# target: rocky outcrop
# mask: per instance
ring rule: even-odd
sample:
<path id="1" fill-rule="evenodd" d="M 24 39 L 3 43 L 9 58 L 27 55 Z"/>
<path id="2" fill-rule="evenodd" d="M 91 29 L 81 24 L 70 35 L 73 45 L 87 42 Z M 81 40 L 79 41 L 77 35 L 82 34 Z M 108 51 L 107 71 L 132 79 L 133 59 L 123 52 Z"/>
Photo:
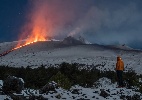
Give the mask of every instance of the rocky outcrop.
<path id="1" fill-rule="evenodd" d="M 67 37 L 62 41 L 63 44 L 70 45 L 80 45 L 85 44 L 83 42 L 78 40 L 71 36 Z"/>
<path id="2" fill-rule="evenodd" d="M 21 93 L 22 89 L 24 89 L 24 81 L 22 79 L 12 76 L 8 76 L 3 82 L 3 84 L 2 89 L 5 94 L 12 93 Z"/>
<path id="3" fill-rule="evenodd" d="M 50 91 L 55 91 L 56 88 L 58 88 L 58 84 L 53 81 L 48 83 L 44 86 L 43 85 L 43 89 L 42 87 L 39 91 L 40 94 L 44 93 L 48 93 Z"/>

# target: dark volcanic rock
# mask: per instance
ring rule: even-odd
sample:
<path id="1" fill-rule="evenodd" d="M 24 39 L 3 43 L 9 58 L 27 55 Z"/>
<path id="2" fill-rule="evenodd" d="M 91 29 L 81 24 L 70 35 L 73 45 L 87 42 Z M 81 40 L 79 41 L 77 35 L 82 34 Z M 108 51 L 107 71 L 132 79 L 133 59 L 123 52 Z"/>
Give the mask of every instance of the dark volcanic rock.
<path id="1" fill-rule="evenodd" d="M 83 42 L 78 40 L 73 37 L 69 36 L 70 37 L 66 37 L 62 42 L 63 44 L 70 45 L 78 45 L 85 44 Z"/>
<path id="2" fill-rule="evenodd" d="M 109 94 L 105 91 L 102 89 L 101 90 L 100 96 L 104 97 L 105 98 L 109 96 Z"/>
<path id="3" fill-rule="evenodd" d="M 31 97 L 30 95 L 28 100 L 47 100 L 49 99 L 42 97 L 44 96 L 36 96 L 32 95 Z"/>
<path id="4" fill-rule="evenodd" d="M 74 89 L 70 92 L 73 94 L 80 94 L 79 91 L 79 89 Z"/>
<path id="5" fill-rule="evenodd" d="M 24 89 L 24 82 L 19 78 L 13 76 L 9 76 L 4 80 L 3 85 L 2 89 L 3 91 L 3 92 L 7 94 L 8 93 L 21 93 L 22 89 Z"/>
<path id="6" fill-rule="evenodd" d="M 50 91 L 55 91 L 56 88 L 58 88 L 58 84 L 53 81 L 49 83 L 47 83 L 43 88 L 42 87 L 39 91 L 40 94 L 44 93 L 48 93 Z"/>
<path id="7" fill-rule="evenodd" d="M 61 95 L 59 94 L 55 96 L 57 99 L 61 99 Z"/>

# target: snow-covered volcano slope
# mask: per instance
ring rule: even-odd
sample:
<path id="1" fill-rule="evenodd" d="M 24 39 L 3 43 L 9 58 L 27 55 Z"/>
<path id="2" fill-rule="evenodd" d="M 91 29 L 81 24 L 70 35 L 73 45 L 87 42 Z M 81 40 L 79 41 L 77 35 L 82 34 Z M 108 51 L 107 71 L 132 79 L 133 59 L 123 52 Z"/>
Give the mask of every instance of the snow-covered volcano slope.
<path id="1" fill-rule="evenodd" d="M 126 70 L 131 68 L 135 70 L 137 73 L 142 74 L 141 70 L 142 70 L 141 64 L 142 66 L 142 60 L 141 55 L 142 57 L 142 52 L 137 50 L 116 48 L 115 47 L 99 45 L 97 44 L 83 44 L 83 43 L 73 39 L 70 37 L 68 38 L 67 38 L 62 41 L 49 41 L 33 43 L 33 44 L 23 47 L 8 54 L 2 57 L 0 57 L 0 65 L 7 65 L 13 67 L 21 67 L 21 66 L 25 67 L 30 66 L 34 68 L 34 67 L 38 67 L 42 65 L 49 66 L 47 65 L 53 64 L 53 65 L 62 63 L 63 62 L 73 63 L 77 63 L 89 65 L 98 65 L 97 68 L 101 70 L 114 70 L 117 55 L 121 55 L 121 56 L 125 63 L 125 68 Z M 0 44 L 1 48 L 0 52 L 2 53 L 2 52 L 11 48 L 15 45 L 15 42 L 12 42 L 7 44 L 3 43 Z"/>

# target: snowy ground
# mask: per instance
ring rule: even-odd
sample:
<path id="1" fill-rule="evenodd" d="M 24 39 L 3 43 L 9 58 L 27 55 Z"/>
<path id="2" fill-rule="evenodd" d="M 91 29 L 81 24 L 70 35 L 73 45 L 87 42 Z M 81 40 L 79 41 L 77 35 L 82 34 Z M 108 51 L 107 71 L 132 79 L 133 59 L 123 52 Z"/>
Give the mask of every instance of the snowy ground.
<path id="1" fill-rule="evenodd" d="M 48 42 L 40 42 L 33 44 L 27 46 L 9 53 L 8 55 L 1 57 L 0 58 L 0 65 L 2 65 L 14 67 L 21 67 L 21 66 L 25 67 L 30 66 L 34 68 L 43 65 L 47 66 L 51 64 L 53 65 L 63 63 L 61 62 L 75 63 L 86 64 L 86 66 L 93 65 L 98 65 L 97 68 L 103 71 L 108 70 L 112 70 L 114 71 L 116 60 L 117 55 L 121 55 L 122 59 L 124 60 L 125 66 L 125 71 L 133 69 L 134 70 L 139 74 L 142 74 L 141 69 L 142 71 L 142 60 L 141 55 L 142 57 L 142 52 L 136 51 L 131 49 L 131 50 L 126 49 L 128 50 L 117 49 L 113 47 L 102 46 L 93 44 L 85 45 L 64 45 L 58 41 L 52 41 Z M 84 88 L 76 85 L 71 88 L 70 91 L 65 90 L 61 88 L 57 89 L 56 88 L 57 93 L 39 94 L 38 90 L 23 90 L 23 91 L 21 95 L 29 96 L 27 95 L 28 91 L 30 91 L 35 95 L 41 95 L 46 98 L 50 100 L 57 100 L 56 96 L 59 95 L 61 96 L 61 99 L 65 99 L 69 100 L 78 99 L 105 100 L 105 99 L 112 100 L 119 100 L 126 96 L 130 96 L 130 97 L 137 94 L 138 95 L 142 97 L 140 93 L 136 92 L 135 91 L 135 90 L 123 88 L 116 88 L 116 83 L 112 84 L 110 80 L 105 78 L 98 80 L 98 86 L 95 86 L 91 88 Z M 8 42 L 6 43 L 0 43 L 0 53 L 2 53 L 13 48 L 16 44 L 16 42 Z M 4 95 L 0 95 L 0 100 L 5 100 L 3 99 L 7 98 L 10 100 L 8 96 Z M 106 97 L 101 96 L 101 91 L 104 91 L 109 95 Z M 71 92 L 75 89 L 79 90 L 78 91 L 77 95 Z M 2 84 L 2 81 L 0 81 L 0 84 Z"/>
<path id="2" fill-rule="evenodd" d="M 57 41 L 51 41 L 49 42 L 41 42 L 29 45 L 20 49 L 14 51 L 5 56 L 1 57 L 0 58 L 0 65 L 2 65 L 14 67 L 21 67 L 21 66 L 25 67 L 30 66 L 34 68 L 43 65 L 48 66 L 51 64 L 53 65 L 62 63 L 63 62 L 73 63 L 77 63 L 89 65 L 101 65 L 97 67 L 97 68 L 104 71 L 105 70 L 114 70 L 115 66 L 116 60 L 117 55 L 121 55 L 121 56 L 124 61 L 125 65 L 125 69 L 126 71 L 132 69 L 136 71 L 136 73 L 141 74 L 142 74 L 141 69 L 142 71 L 142 60 L 141 55 L 142 57 L 142 52 L 131 50 L 133 49 L 128 50 L 124 50 L 118 49 L 111 47 L 90 44 L 88 45 L 71 45 L 73 46 L 65 45 L 62 44 Z M 7 43 L 1 43 L 0 45 L 1 49 L 0 50 L 1 53 L 13 47 L 16 43 L 17 42 L 9 42 Z"/>
<path id="3" fill-rule="evenodd" d="M 61 88 L 56 89 L 56 91 L 50 91 L 49 93 L 39 94 L 39 90 L 27 89 L 23 90 L 21 94 L 17 94 L 13 93 L 16 95 L 22 95 L 28 98 L 31 94 L 37 96 L 41 96 L 49 100 L 59 100 L 56 98 L 60 98 L 60 100 L 79 100 L 83 99 L 88 100 L 122 100 L 120 99 L 126 100 L 124 99 L 128 100 L 125 98 L 131 98 L 135 96 L 137 95 L 141 97 L 139 98 L 142 99 L 142 94 L 138 92 L 135 92 L 135 90 L 123 88 L 117 88 L 116 89 L 117 85 L 116 83 L 112 84 L 110 79 L 104 78 L 99 79 L 96 83 L 97 85 L 91 88 L 85 88 L 77 85 L 73 86 L 72 86 L 70 90 L 65 90 Z M 0 100 L 5 100 L 3 99 L 9 98 L 9 100 L 11 99 L 8 96 L 4 95 L 0 95 Z M 133 99 L 129 99 L 131 100 Z"/>

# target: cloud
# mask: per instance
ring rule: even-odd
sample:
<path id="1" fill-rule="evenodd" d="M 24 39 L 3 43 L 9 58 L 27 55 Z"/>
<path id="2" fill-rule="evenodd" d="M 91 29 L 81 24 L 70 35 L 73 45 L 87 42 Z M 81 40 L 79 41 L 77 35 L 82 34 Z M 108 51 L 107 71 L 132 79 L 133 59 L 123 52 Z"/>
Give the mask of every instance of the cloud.
<path id="1" fill-rule="evenodd" d="M 41 35 L 49 37 L 57 36 L 61 36 L 66 34 L 66 36 L 70 29 L 71 31 L 73 26 L 74 27 L 73 23 L 81 16 L 84 11 L 80 11 L 84 9 L 83 7 L 79 7 L 80 4 L 77 3 L 82 3 L 82 1 L 80 0 L 69 1 L 65 0 L 33 0 L 29 0 L 29 3 L 28 12 L 26 16 L 27 20 L 25 23 L 24 28 L 23 26 L 21 31 L 22 35 L 21 38 L 29 36 L 30 34 L 35 33 L 35 29 L 37 32 L 37 28 L 39 31 L 38 31 Z"/>
<path id="2" fill-rule="evenodd" d="M 119 3 L 110 1 L 106 2 L 102 2 L 98 0 L 46 0 L 30 0 L 29 6 L 29 12 L 27 18 L 28 21 L 25 26 L 23 32 L 28 34 L 33 28 L 36 25 L 41 28 L 42 32 L 41 33 L 45 34 L 48 36 L 62 38 L 69 35 L 75 36 L 78 35 L 82 35 L 92 42 L 94 43 L 107 44 L 114 44 L 116 43 L 129 44 L 130 46 L 131 42 L 132 42 L 141 40 L 142 22 L 142 12 L 139 2 L 135 1 L 136 2 L 129 1 L 123 2 L 123 0 L 118 2 Z"/>
<path id="3" fill-rule="evenodd" d="M 103 44 L 126 44 L 131 46 L 131 43 L 134 42 L 141 41 L 142 21 L 142 13 L 139 9 L 137 5 L 137 3 L 131 2 L 127 3 L 129 4 L 123 5 L 119 5 L 119 7 L 114 9 L 115 10 L 108 8 L 110 7 L 102 8 L 104 9 L 97 7 L 99 6 L 93 6 L 88 9 L 88 12 L 79 20 L 78 21 L 76 26 L 77 28 L 73 30 L 70 34 L 82 34 L 90 40 L 91 40 L 91 42 Z"/>

